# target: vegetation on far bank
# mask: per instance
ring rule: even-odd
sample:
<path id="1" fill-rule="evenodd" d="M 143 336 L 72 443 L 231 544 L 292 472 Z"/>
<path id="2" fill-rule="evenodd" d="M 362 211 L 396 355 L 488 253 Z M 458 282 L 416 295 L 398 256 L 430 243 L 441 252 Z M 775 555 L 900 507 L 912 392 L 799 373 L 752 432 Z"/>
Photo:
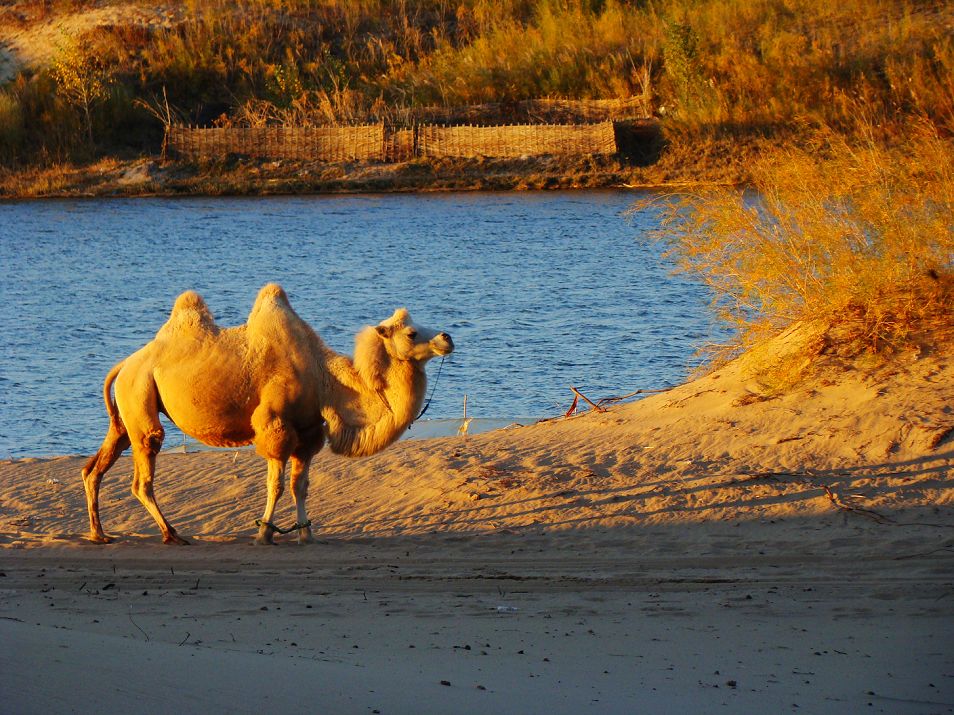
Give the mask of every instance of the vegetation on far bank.
<path id="1" fill-rule="evenodd" d="M 727 134 L 742 142 L 753 135 L 780 138 L 802 135 L 805 125 L 824 124 L 848 135 L 858 132 L 858 113 L 887 137 L 902 136 L 911 117 L 925 117 L 949 131 L 954 120 L 954 37 L 950 32 L 954 9 L 948 3 L 902 0 L 803 1 L 679 0 L 494 0 L 192 0 L 167 6 L 174 19 L 166 24 L 122 23 L 94 29 L 74 38 L 62 37 L 51 64 L 26 71 L 0 89 L 0 162 L 9 165 L 75 161 L 124 152 L 158 151 L 162 125 L 149 109 L 165 109 L 164 93 L 179 119 L 193 123 L 348 122 L 373 118 L 398 121 L 422 107 L 513 101 L 537 97 L 596 98 L 644 96 L 662 120 L 669 144 L 691 145 Z M 0 7 L 0 28 L 21 29 L 105 3 L 88 0 L 23 0 Z"/>

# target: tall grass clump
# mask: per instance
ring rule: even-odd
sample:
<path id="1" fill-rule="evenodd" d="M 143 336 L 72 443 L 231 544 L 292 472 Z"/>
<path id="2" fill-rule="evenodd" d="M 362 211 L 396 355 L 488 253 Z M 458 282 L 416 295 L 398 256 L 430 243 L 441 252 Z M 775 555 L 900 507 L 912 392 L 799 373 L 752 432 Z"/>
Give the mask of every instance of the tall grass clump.
<path id="1" fill-rule="evenodd" d="M 478 3 L 472 9 L 462 4 L 456 31 L 444 34 L 433 52 L 415 65 L 392 69 L 384 83 L 391 92 L 403 87 L 413 102 L 427 104 L 461 104 L 519 100 L 547 96 L 579 98 L 618 98 L 644 92 L 648 74 L 659 55 L 653 23 L 648 14 L 629 3 L 612 0 L 591 3 L 584 0 L 537 0 L 524 8 L 492 12 L 486 4 Z"/>
<path id="2" fill-rule="evenodd" d="M 21 146 L 24 130 L 22 108 L 15 94 L 0 89 L 0 159 L 15 157 Z"/>
<path id="3" fill-rule="evenodd" d="M 741 351 L 801 321 L 819 325 L 842 355 L 901 347 L 910 337 L 952 332 L 954 309 L 954 146 L 951 139 L 940 136 L 929 122 L 912 129 L 913 136 L 902 145 L 888 148 L 873 141 L 854 143 L 828 132 L 815 138 L 815 147 L 783 149 L 764 159 L 754 172 L 754 189 L 748 193 L 723 188 L 674 198 L 662 229 L 670 254 L 682 270 L 697 277 L 711 289 L 716 313 L 735 329 L 736 337 L 728 352 Z"/>

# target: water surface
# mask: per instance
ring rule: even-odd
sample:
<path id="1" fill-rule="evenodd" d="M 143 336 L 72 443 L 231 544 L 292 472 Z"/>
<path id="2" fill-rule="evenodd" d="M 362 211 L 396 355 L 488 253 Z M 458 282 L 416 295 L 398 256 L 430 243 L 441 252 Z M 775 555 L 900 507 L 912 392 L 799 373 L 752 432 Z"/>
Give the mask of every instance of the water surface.
<path id="1" fill-rule="evenodd" d="M 695 347 L 714 336 L 703 288 L 670 274 L 671 267 L 660 260 L 661 248 L 645 237 L 659 218 L 651 211 L 624 218 L 636 195 L 623 191 L 225 198 L 71 200 L 0 203 L 0 256 L 5 280 L 0 285 L 0 457 L 93 452 L 108 425 L 101 397 L 103 377 L 112 365 L 148 341 L 167 318 L 176 295 L 189 288 L 201 292 L 222 326 L 243 323 L 258 289 L 270 280 L 283 284 L 295 308 L 334 349 L 351 354 L 353 335 L 363 326 L 384 320 L 397 306 L 407 306 L 417 323 L 452 333 L 458 350 L 445 366 L 427 418 L 459 418 L 465 393 L 470 416 L 508 420 L 554 415 L 569 405 L 571 384 L 596 397 L 675 384 L 684 378 Z M 182 440 L 170 429 L 167 446 Z"/>

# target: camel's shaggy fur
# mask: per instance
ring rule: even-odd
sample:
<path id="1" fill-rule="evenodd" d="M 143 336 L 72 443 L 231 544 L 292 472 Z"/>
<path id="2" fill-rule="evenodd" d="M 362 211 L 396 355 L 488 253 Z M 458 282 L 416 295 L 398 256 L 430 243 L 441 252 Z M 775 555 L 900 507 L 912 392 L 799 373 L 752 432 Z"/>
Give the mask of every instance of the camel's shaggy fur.
<path id="1" fill-rule="evenodd" d="M 425 363 L 433 357 L 454 351 L 449 335 L 416 327 L 403 307 L 377 326 L 364 329 L 356 336 L 354 360 L 333 352 L 293 310 L 283 289 L 272 283 L 261 288 L 245 325 L 227 328 L 218 327 L 202 297 L 190 290 L 177 297 L 170 317 L 151 342 L 115 366 L 104 381 L 104 398 L 110 419 L 110 428 L 99 451 L 87 463 L 83 471 L 90 521 L 90 540 L 101 544 L 111 540 L 102 530 L 97 499 L 103 475 L 127 447 L 132 446 L 134 466 L 133 491 L 157 522 L 167 543 L 186 543 L 163 516 L 153 494 L 154 466 L 164 435 L 158 413 L 166 414 L 183 432 L 210 446 L 253 445 L 268 462 L 268 497 L 256 542 L 273 543 L 273 509 L 283 490 L 285 464 L 290 463 L 291 485 L 297 509 L 300 542 L 312 539 L 305 508 L 309 462 L 327 440 L 334 453 L 350 456 L 370 455 L 392 444 L 406 429 L 421 408 L 426 387 Z"/>

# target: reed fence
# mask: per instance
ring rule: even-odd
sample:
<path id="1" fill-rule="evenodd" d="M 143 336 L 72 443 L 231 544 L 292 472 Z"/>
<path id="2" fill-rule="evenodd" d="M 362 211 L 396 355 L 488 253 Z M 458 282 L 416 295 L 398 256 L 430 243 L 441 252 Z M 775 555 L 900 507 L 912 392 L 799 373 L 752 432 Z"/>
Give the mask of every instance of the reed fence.
<path id="1" fill-rule="evenodd" d="M 271 126 L 256 128 L 204 128 L 174 125 L 167 128 L 167 148 L 178 156 L 188 159 L 217 159 L 232 154 L 266 158 L 283 158 L 335 162 L 355 160 L 395 162 L 420 157 L 489 157 L 510 158 L 545 155 L 609 154 L 617 152 L 613 121 L 589 124 L 537 124 L 482 126 L 461 125 L 449 126 L 427 124 L 404 128 L 386 128 L 383 123 L 354 126 L 300 127 Z"/>
<path id="2" fill-rule="evenodd" d="M 231 154 L 268 158 L 281 158 L 315 160 L 334 162 L 357 160 L 373 161 L 384 159 L 385 129 L 383 123 L 369 125 L 314 127 L 297 127 L 271 126 L 251 128 L 234 127 L 208 128 L 173 125 L 167 128 L 167 147 L 183 158 L 221 158 Z"/>
<path id="3" fill-rule="evenodd" d="M 426 125 L 419 128 L 417 149 L 420 156 L 429 157 L 489 157 L 516 158 L 524 156 L 582 154 L 610 154 L 616 151 L 613 122 L 602 122 L 597 124 L 565 125 L 536 124 L 491 126 L 442 126 Z"/>

